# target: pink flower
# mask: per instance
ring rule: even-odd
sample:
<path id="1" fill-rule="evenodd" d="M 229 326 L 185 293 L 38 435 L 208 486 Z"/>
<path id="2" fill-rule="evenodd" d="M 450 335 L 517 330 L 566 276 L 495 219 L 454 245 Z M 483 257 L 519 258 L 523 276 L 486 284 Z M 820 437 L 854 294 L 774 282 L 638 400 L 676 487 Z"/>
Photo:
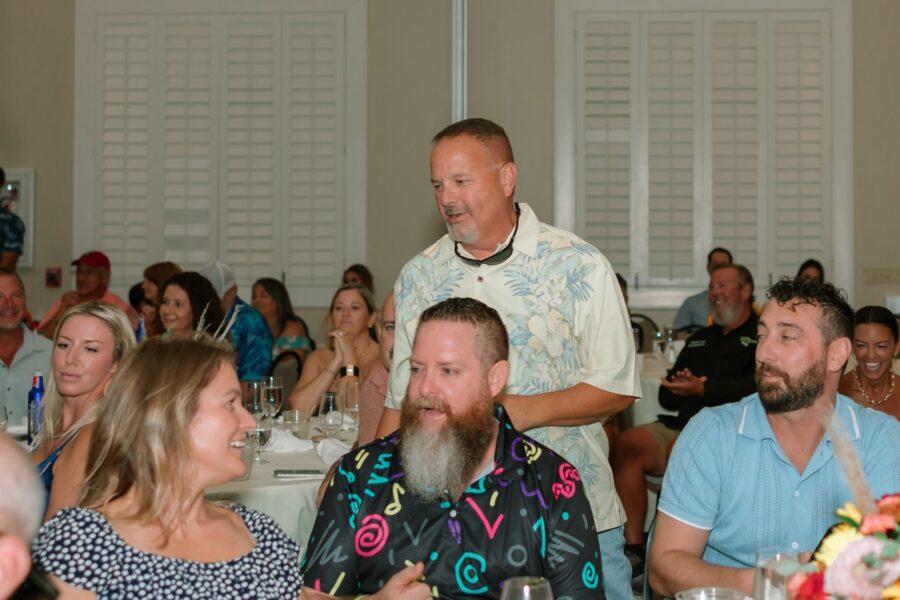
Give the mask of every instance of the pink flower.
<path id="1" fill-rule="evenodd" d="M 863 559 L 868 557 L 872 558 L 880 556 L 884 542 L 875 538 L 867 537 L 850 543 L 835 559 L 825 573 L 824 583 L 826 592 L 832 596 L 855 597 L 861 600 L 878 599 L 882 598 L 882 590 L 900 577 L 900 560 L 881 561 L 878 567 L 867 566 Z"/>
<path id="2" fill-rule="evenodd" d="M 866 536 L 873 533 L 882 532 L 886 533 L 894 530 L 897 525 L 895 518 L 889 514 L 877 513 L 875 514 L 867 515 L 863 518 L 859 531 Z"/>

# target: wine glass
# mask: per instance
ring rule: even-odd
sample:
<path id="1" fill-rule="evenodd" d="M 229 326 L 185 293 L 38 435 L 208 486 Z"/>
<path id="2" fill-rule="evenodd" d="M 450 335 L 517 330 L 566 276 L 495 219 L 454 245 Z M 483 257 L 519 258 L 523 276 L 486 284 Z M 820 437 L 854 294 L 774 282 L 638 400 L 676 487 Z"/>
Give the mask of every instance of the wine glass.
<path id="1" fill-rule="evenodd" d="M 343 420 L 343 413 L 340 409 L 337 395 L 333 392 L 326 392 L 321 399 L 319 410 L 319 427 L 325 434 L 326 438 L 330 438 L 340 430 Z"/>
<path id="2" fill-rule="evenodd" d="M 271 410 L 265 396 L 265 381 L 249 381 L 245 383 L 244 394 L 244 405 L 246 409 L 254 418 L 256 425 L 253 431 L 248 432 L 246 436 L 248 440 L 253 442 L 255 451 L 254 463 L 267 463 L 261 457 L 262 447 L 267 444 L 271 436 Z"/>
<path id="3" fill-rule="evenodd" d="M 260 464 L 269 462 L 261 458 L 262 448 L 268 443 L 271 438 L 271 417 L 267 410 L 260 410 L 256 412 L 251 412 L 256 423 L 254 430 L 247 432 L 247 438 L 253 442 L 255 451 L 254 462 Z"/>
<path id="4" fill-rule="evenodd" d="M 243 383 L 244 389 L 244 407 L 252 414 L 262 411 L 266 413 L 269 409 L 265 394 L 265 380 L 249 381 Z"/>
<path id="5" fill-rule="evenodd" d="M 270 410 L 271 416 L 277 416 L 282 410 L 283 385 L 281 376 L 268 376 L 264 383 L 265 398 Z"/>
<path id="6" fill-rule="evenodd" d="M 344 410 L 350 419 L 351 429 L 358 429 L 359 407 L 359 383 L 357 378 L 348 378 L 346 377 L 341 380 L 340 387 L 340 396 L 339 400 Z"/>
<path id="7" fill-rule="evenodd" d="M 542 577 L 534 576 L 521 576 L 505 580 L 502 586 L 502 592 L 499 600 L 554 600 L 549 581 Z"/>

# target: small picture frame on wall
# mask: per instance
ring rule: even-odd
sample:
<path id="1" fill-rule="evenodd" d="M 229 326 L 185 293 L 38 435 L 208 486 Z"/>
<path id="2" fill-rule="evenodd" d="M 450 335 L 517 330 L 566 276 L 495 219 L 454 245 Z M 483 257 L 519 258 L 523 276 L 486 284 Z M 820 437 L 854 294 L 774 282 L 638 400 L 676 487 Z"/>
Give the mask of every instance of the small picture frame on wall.
<path id="1" fill-rule="evenodd" d="M 5 168 L 6 180 L 0 192 L 0 205 L 21 218 L 25 226 L 25 231 L 22 254 L 17 262 L 17 268 L 34 267 L 34 251 L 33 247 L 34 235 L 34 169 L 19 169 Z"/>

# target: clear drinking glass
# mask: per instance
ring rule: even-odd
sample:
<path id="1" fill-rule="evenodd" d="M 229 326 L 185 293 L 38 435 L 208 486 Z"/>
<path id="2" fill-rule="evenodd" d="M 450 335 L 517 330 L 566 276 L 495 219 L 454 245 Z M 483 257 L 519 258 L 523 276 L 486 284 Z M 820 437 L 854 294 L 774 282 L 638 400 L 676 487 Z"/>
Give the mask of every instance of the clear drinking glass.
<path id="1" fill-rule="evenodd" d="M 256 426 L 254 430 L 247 432 L 247 438 L 253 442 L 255 451 L 254 462 L 260 464 L 269 462 L 261 458 L 262 448 L 268 443 L 271 438 L 271 417 L 267 410 L 262 410 L 255 412 L 251 412 L 256 422 Z"/>
<path id="2" fill-rule="evenodd" d="M 346 377 L 341 380 L 339 391 L 339 402 L 350 419 L 351 429 L 355 431 L 358 427 L 359 411 L 359 400 L 360 390 L 358 378 L 348 378 Z"/>
<path id="3" fill-rule="evenodd" d="M 247 440 L 254 444 L 255 452 L 254 463 L 267 463 L 261 457 L 262 447 L 266 445 L 271 437 L 271 411 L 265 395 L 265 381 L 247 381 L 244 388 L 244 405 L 248 412 L 253 416 L 256 423 L 255 429 L 247 433 Z"/>
<path id="4" fill-rule="evenodd" d="M 8 421 L 8 417 L 7 410 L 5 404 L 0 405 L 0 431 L 4 431 L 7 429 Z"/>
<path id="5" fill-rule="evenodd" d="M 763 547 L 758 550 L 756 554 L 754 589 L 754 598 L 758 600 L 788 600 L 787 582 L 790 577 L 801 563 L 799 554 L 795 551 L 777 547 Z"/>
<path id="6" fill-rule="evenodd" d="M 265 399 L 269 406 L 270 411 L 273 416 L 277 416 L 282 411 L 283 384 L 281 376 L 268 376 L 264 383 Z"/>
<path id="7" fill-rule="evenodd" d="M 549 581 L 541 577 L 535 576 L 521 576 L 508 579 L 503 582 L 500 600 L 552 600 L 554 599 Z"/>
<path id="8" fill-rule="evenodd" d="M 339 404 L 337 395 L 333 392 L 326 392 L 321 399 L 319 409 L 319 427 L 325 434 L 326 438 L 330 438 L 340 430 L 343 420 L 343 413 Z"/>
<path id="9" fill-rule="evenodd" d="M 269 409 L 265 394 L 265 380 L 249 381 L 243 383 L 244 393 L 244 407 L 252 414 L 261 411 L 268 411 Z"/>

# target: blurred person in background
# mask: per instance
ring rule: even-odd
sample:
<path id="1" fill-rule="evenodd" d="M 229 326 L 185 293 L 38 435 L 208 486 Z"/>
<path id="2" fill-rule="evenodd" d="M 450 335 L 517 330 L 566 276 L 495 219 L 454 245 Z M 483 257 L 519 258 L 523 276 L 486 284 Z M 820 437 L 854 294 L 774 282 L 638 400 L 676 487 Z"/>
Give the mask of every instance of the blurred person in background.
<path id="1" fill-rule="evenodd" d="M 166 334 L 191 335 L 197 331 L 202 315 L 204 322 L 203 331 L 214 332 L 220 327 L 225 318 L 219 297 L 209 280 L 197 272 L 187 271 L 170 277 L 163 285 L 160 294 L 161 299 L 156 327 L 160 331 Z"/>
<path id="2" fill-rule="evenodd" d="M 291 394 L 289 400 L 292 409 L 309 409 L 317 407 L 321 397 L 328 390 L 336 391 L 340 380 L 345 377 L 358 379 L 361 389 L 366 382 L 377 374 L 382 366 L 378 343 L 373 340 L 370 331 L 376 323 L 376 308 L 371 293 L 367 288 L 355 285 L 343 285 L 335 292 L 330 305 L 328 319 L 330 342 L 328 347 L 320 348 L 311 353 L 305 362 L 300 379 Z"/>
<path id="3" fill-rule="evenodd" d="M 143 270 L 143 280 L 140 284 L 144 293 L 144 299 L 139 313 L 144 317 L 146 337 L 152 337 L 165 332 L 157 328 L 158 323 L 157 318 L 158 311 L 161 301 L 160 291 L 164 283 L 173 276 L 183 272 L 180 266 L 172 262 L 153 263 Z"/>
<path id="4" fill-rule="evenodd" d="M 35 371 L 47 373 L 50 362 L 52 343 L 46 338 L 31 331 L 26 320 L 28 312 L 24 286 L 20 278 L 15 272 L 0 268 L 0 405 L 5 407 L 9 424 L 14 426 L 21 425 L 27 418 L 27 396 L 32 384 L 32 378 Z"/>
<path id="5" fill-rule="evenodd" d="M 842 376 L 839 391 L 863 406 L 884 412 L 900 420 L 900 390 L 896 385 L 897 376 L 893 370 L 893 358 L 900 349 L 897 317 L 884 307 L 870 305 L 859 309 L 854 316 L 854 333 L 852 341 L 857 364 L 853 370 Z"/>
<path id="6" fill-rule="evenodd" d="M 711 317 L 712 312 L 708 289 L 689 297 L 684 301 L 677 313 L 672 326 L 677 329 L 693 325 L 703 327 L 712 324 Z M 733 257 L 729 250 L 721 247 L 716 247 L 708 253 L 707 272 L 711 275 L 713 269 L 719 265 L 733 263 Z"/>
<path id="7" fill-rule="evenodd" d="M 355 263 L 346 268 L 342 276 L 342 285 L 346 285 L 351 284 L 366 287 L 370 292 L 374 294 L 374 279 L 370 270 L 363 264 Z"/>
<path id="8" fill-rule="evenodd" d="M 79 304 L 92 300 L 98 300 L 114 306 L 124 312 L 131 322 L 133 330 L 138 324 L 138 315 L 130 304 L 108 289 L 111 272 L 111 264 L 109 258 L 101 251 L 90 251 L 73 260 L 71 265 L 76 267 L 75 283 L 76 289 L 64 293 L 61 298 L 54 302 L 45 314 L 37 328 L 38 332 L 48 338 L 52 338 L 61 317 L 66 310 Z"/>
<path id="9" fill-rule="evenodd" d="M 239 296 L 236 275 L 232 267 L 222 261 L 214 261 L 201 268 L 199 272 L 210 281 L 221 299 L 221 306 L 227 322 L 233 320 L 230 330 L 230 338 L 237 353 L 237 373 L 240 381 L 252 381 L 265 379 L 272 361 L 273 335 L 267 322 L 257 309 L 243 301 Z"/>
<path id="10" fill-rule="evenodd" d="M 802 263 L 797 273 L 796 278 L 799 279 L 810 279 L 822 284 L 825 281 L 824 270 L 822 263 L 815 259 L 810 258 Z"/>
<path id="11" fill-rule="evenodd" d="M 50 373 L 43 402 L 42 420 L 33 457 L 47 492 L 45 519 L 50 519 L 59 509 L 76 504 L 81 493 L 94 422 L 99 412 L 98 407 L 113 374 L 128 351 L 136 344 L 134 333 L 127 316 L 115 307 L 98 301 L 92 301 L 75 306 L 66 311 L 61 318 L 54 337 Z"/>
<path id="12" fill-rule="evenodd" d="M 11 186 L 6 185 L 5 171 L 0 167 L 0 218 L 0 268 L 15 271 L 19 258 L 22 254 L 24 246 L 25 226 L 21 218 L 11 210 L 11 204 L 17 200 L 17 191 Z"/>
<path id="13" fill-rule="evenodd" d="M 308 328 L 304 320 L 295 314 L 287 288 L 281 281 L 273 278 L 262 278 L 253 283 L 251 304 L 263 316 L 270 328 L 274 339 L 272 351 L 272 358 L 276 357 L 283 352 L 291 350 L 298 352 L 302 358 L 315 349 L 315 344 L 310 337 Z"/>

